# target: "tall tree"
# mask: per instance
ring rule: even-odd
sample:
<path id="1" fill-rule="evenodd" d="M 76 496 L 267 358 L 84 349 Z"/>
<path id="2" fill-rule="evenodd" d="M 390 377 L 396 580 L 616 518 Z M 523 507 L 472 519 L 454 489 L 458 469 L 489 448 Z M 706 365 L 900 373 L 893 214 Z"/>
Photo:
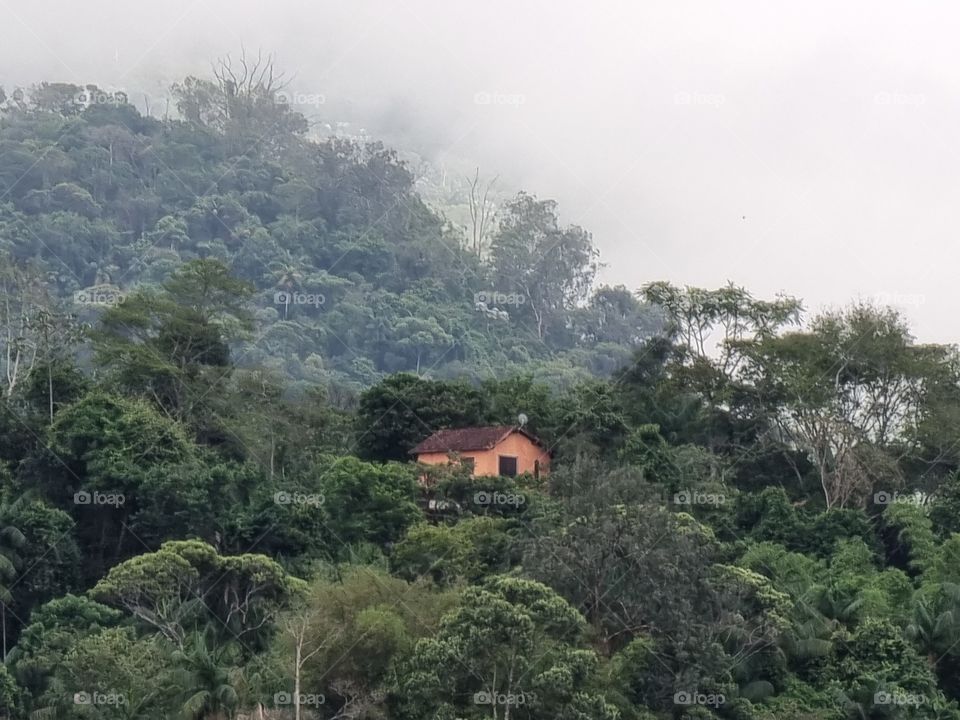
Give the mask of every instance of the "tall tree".
<path id="1" fill-rule="evenodd" d="M 196 260 L 181 266 L 164 285 L 160 293 L 142 290 L 105 312 L 93 337 L 98 362 L 114 371 L 118 383 L 130 392 L 144 393 L 166 412 L 182 419 L 229 373 L 230 362 L 229 342 L 251 329 L 251 318 L 244 304 L 253 292 L 249 284 L 230 275 L 226 265 L 214 260 Z"/>
<path id="2" fill-rule="evenodd" d="M 591 235 L 579 226 L 561 227 L 557 216 L 556 203 L 552 201 L 541 201 L 530 195 L 521 193 L 505 207 L 491 245 L 490 261 L 495 277 L 504 286 L 497 289 L 507 293 L 515 293 L 524 299 L 517 307 L 518 314 L 532 321 L 537 338 L 544 339 L 548 333 L 559 335 L 569 319 L 566 314 L 587 296 L 599 266 Z"/>
<path id="3" fill-rule="evenodd" d="M 952 372 L 948 347 L 915 344 L 901 316 L 893 310 L 855 304 L 846 310 L 824 314 L 813 321 L 809 331 L 762 337 L 739 345 L 744 355 L 743 379 L 756 400 L 762 404 L 778 437 L 790 446 L 806 452 L 815 466 L 826 507 L 844 507 L 863 502 L 874 488 L 893 492 L 903 483 L 898 462 L 918 451 L 917 430 L 926 414 L 929 392 L 943 383 L 944 374 Z"/>
<path id="4" fill-rule="evenodd" d="M 16 264 L 10 255 L 4 254 L 0 256 L 0 364 L 3 370 L 3 387 L 5 397 L 10 398 L 18 388 L 25 384 L 36 366 L 43 339 L 43 319 L 50 303 L 38 272 L 33 269 Z"/>
<path id="5" fill-rule="evenodd" d="M 490 227 L 494 220 L 495 206 L 490 194 L 497 180 L 496 176 L 485 183 L 481 183 L 479 167 L 477 169 L 473 178 L 468 178 L 469 184 L 468 204 L 470 220 L 470 249 L 477 257 L 481 257 L 486 248 Z"/>

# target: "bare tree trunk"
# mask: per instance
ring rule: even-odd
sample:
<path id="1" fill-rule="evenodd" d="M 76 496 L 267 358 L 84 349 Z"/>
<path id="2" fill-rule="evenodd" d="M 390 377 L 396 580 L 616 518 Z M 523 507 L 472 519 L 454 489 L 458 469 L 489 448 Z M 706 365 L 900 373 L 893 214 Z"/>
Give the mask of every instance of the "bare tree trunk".
<path id="1" fill-rule="evenodd" d="M 301 676 L 302 660 L 302 640 L 298 640 L 296 644 L 295 672 L 294 683 L 294 695 L 293 699 L 295 710 L 295 720 L 300 720 L 301 716 L 300 699 Z"/>
<path id="2" fill-rule="evenodd" d="M 477 168 L 475 175 L 470 181 L 470 188 L 468 200 L 471 223 L 471 251 L 479 257 L 482 255 L 484 241 L 492 215 L 492 204 L 489 199 L 489 195 L 498 177 L 495 177 L 489 181 L 481 194 L 479 186 L 479 168 Z"/>
<path id="3" fill-rule="evenodd" d="M 47 365 L 48 369 L 48 388 L 49 410 L 49 419 L 51 424 L 53 423 L 54 415 L 54 400 L 53 391 L 52 368 L 52 363 L 49 361 Z"/>
<path id="4" fill-rule="evenodd" d="M 271 484 L 274 480 L 275 468 L 275 442 L 276 438 L 275 433 L 271 432 L 270 462 L 270 478 Z"/>

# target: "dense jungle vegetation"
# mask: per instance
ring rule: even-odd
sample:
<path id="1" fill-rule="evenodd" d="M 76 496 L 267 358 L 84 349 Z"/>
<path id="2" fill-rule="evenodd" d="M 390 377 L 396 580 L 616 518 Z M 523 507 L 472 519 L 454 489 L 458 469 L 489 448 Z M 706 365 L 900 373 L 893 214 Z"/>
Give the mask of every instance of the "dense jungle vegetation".
<path id="1" fill-rule="evenodd" d="M 264 70 L 232 77 L 221 69 L 213 79 L 188 78 L 171 89 L 177 111 L 161 119 L 138 112 L 122 94 L 55 83 L 0 95 L 0 625 L 0 711 L 10 718 L 309 718 L 650 720 L 657 717 L 762 720 L 960 717 L 960 365 L 955 347 L 918 344 L 896 310 L 859 303 L 811 317 L 794 297 L 756 298 L 745 289 L 680 287 L 651 278 L 636 289 L 598 285 L 600 259 L 589 231 L 560 221 L 556 204 L 526 192 L 494 205 L 478 180 L 466 186 L 467 226 L 422 199 L 414 173 L 389 148 L 344 138 L 318 139 Z M 520 415 L 555 456 L 550 477 L 471 478 L 457 465 L 434 469 L 427 489 L 407 451 L 438 428 L 517 423 Z"/>

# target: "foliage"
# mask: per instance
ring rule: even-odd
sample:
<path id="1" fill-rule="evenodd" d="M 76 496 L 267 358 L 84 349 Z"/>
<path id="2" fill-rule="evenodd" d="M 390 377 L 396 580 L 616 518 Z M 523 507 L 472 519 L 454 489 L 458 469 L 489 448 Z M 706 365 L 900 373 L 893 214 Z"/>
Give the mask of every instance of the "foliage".
<path id="1" fill-rule="evenodd" d="M 50 82 L 0 98 L 0 622 L 5 661 L 0 672 L 0 715 L 13 719 L 77 717 L 316 720 L 725 718 L 731 720 L 960 717 L 960 389 L 960 358 L 952 346 L 919 344 L 897 311 L 858 303 L 806 319 L 795 297 L 760 298 L 733 284 L 713 289 L 650 281 L 637 290 L 597 285 L 599 258 L 588 230 L 561 224 L 556 203 L 522 192 L 502 203 L 476 193 L 480 177 L 428 205 L 401 155 L 378 144 L 317 135 L 283 95 L 286 80 L 270 58 L 245 54 L 216 61 L 212 78 L 187 77 L 171 89 L 180 117 L 143 116 L 118 92 Z M 524 424 L 553 454 L 548 477 L 473 477 L 465 464 L 417 466 L 409 450 L 439 428 Z M 461 233 L 445 212 L 460 203 L 472 210 L 473 234 Z M 481 503 L 481 491 L 515 497 L 512 503 Z"/>

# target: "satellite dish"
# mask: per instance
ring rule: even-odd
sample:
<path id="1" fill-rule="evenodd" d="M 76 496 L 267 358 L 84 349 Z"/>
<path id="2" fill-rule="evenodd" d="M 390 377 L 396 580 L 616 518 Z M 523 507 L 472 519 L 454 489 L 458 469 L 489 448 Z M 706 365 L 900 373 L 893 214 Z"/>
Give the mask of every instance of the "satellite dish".
<path id="1" fill-rule="evenodd" d="M 528 421 L 527 415 L 523 413 L 519 413 L 517 417 L 518 422 L 520 427 L 522 427 L 526 425 Z"/>

